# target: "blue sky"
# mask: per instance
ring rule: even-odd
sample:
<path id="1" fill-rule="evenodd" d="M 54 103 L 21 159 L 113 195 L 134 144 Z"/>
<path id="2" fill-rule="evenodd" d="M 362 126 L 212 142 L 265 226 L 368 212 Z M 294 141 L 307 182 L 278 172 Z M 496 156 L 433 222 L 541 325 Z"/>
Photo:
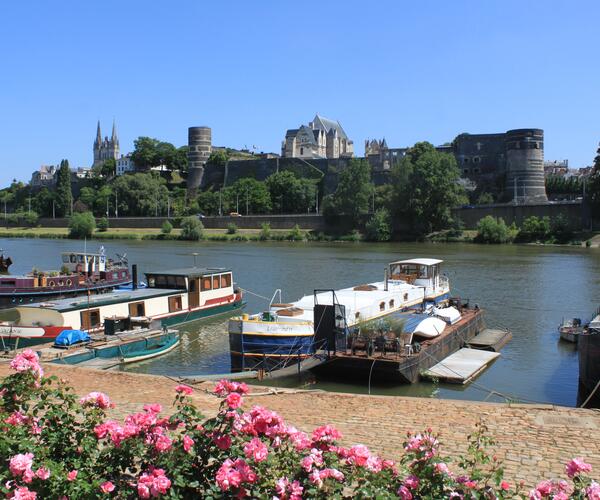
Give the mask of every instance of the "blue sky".
<path id="1" fill-rule="evenodd" d="M 4 3 L 0 17 L 0 181 L 2 186 L 14 177 L 25 180 L 42 164 L 54 164 L 67 157 L 73 166 L 90 166 L 97 119 L 102 121 L 103 134 L 109 134 L 113 116 L 117 121 L 122 152 L 132 151 L 134 138 L 144 134 L 181 145 L 187 142 L 187 126 L 211 125 L 214 144 L 278 152 L 286 129 L 309 122 L 316 112 L 341 122 L 361 155 L 365 139 L 385 136 L 390 146 L 405 146 L 424 139 L 437 144 L 452 140 L 460 132 L 498 132 L 513 128 L 538 127 L 545 129 L 545 159 L 569 159 L 572 168 L 591 164 L 600 138 L 600 39 L 598 35 L 600 2 L 508 1 L 422 1 L 418 2 L 292 1 L 80 1 L 45 2 L 39 1 Z"/>

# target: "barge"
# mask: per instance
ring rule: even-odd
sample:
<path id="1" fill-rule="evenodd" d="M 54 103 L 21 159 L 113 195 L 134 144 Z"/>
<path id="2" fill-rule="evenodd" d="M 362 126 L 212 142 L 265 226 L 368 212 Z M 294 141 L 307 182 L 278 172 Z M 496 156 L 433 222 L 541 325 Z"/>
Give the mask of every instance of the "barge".
<path id="1" fill-rule="evenodd" d="M 63 330 L 82 330 L 91 333 L 103 331 L 106 320 L 121 321 L 131 319 L 157 327 L 165 327 L 235 311 L 243 306 L 242 291 L 234 284 L 232 270 L 223 268 L 198 268 L 194 267 L 146 273 L 147 288 L 128 291 L 115 290 L 106 294 L 44 302 L 15 308 L 18 317 L 17 321 L 0 323 L 0 341 L 4 348 L 16 345 L 23 346 L 53 341 Z M 134 267 L 133 275 L 138 274 Z"/>
<path id="2" fill-rule="evenodd" d="M 129 271 L 127 262 L 124 258 L 114 261 L 106 257 L 103 246 L 98 253 L 76 252 L 63 252 L 61 256 L 62 266 L 60 271 L 37 271 L 24 275 L 13 275 L 0 277 L 0 308 L 8 308 L 45 301 L 91 294 L 103 293 L 130 283 L 132 279 Z"/>
<path id="3" fill-rule="evenodd" d="M 323 341 L 317 339 L 319 331 L 326 330 L 330 331 L 334 328 L 348 329 L 404 311 L 411 307 L 444 302 L 448 298 L 450 287 L 448 279 L 440 273 L 443 260 L 424 258 L 391 262 L 385 269 L 384 280 L 336 290 L 317 290 L 312 294 L 290 303 L 275 302 L 276 293 L 267 310 L 260 313 L 231 318 L 228 327 L 232 371 L 264 369 L 268 371 L 285 367 L 288 363 L 309 357 L 324 347 Z"/>
<path id="4" fill-rule="evenodd" d="M 578 337 L 579 376 L 578 381 L 578 387 L 577 406 L 587 408 L 600 408 L 600 315 L 596 315 L 585 330 Z"/>

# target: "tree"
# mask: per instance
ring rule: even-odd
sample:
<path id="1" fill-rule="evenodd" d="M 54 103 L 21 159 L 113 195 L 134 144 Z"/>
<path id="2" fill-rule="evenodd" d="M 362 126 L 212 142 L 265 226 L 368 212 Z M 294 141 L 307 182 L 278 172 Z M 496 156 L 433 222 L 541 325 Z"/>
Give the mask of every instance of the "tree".
<path id="1" fill-rule="evenodd" d="M 45 217 L 51 217 L 53 208 L 54 194 L 50 190 L 43 186 L 39 191 L 32 199 L 32 207 L 40 216 Z"/>
<path id="2" fill-rule="evenodd" d="M 596 156 L 594 160 L 593 168 L 587 185 L 588 189 L 587 189 L 593 216 L 597 217 L 600 216 L 600 145 L 599 145 Z"/>
<path id="3" fill-rule="evenodd" d="M 237 181 L 231 186 L 225 189 L 222 194 L 224 198 L 227 211 L 238 211 L 242 213 L 246 213 L 246 206 L 248 209 L 248 213 L 270 213 L 272 205 L 270 193 L 265 184 L 253 178 L 242 178 Z"/>
<path id="4" fill-rule="evenodd" d="M 391 223 L 389 213 L 386 209 L 382 208 L 383 209 L 378 209 L 367 223 L 365 227 L 366 231 L 365 235 L 367 240 L 381 242 L 391 240 Z"/>
<path id="5" fill-rule="evenodd" d="M 477 233 L 475 238 L 475 242 L 497 244 L 510 242 L 514 237 L 514 229 L 508 227 L 502 218 L 497 218 L 497 219 L 490 215 L 488 215 L 480 220 L 477 225 Z"/>
<path id="6" fill-rule="evenodd" d="M 160 164 L 158 156 L 158 146 L 160 142 L 156 139 L 142 136 L 135 140 L 134 141 L 134 150 L 131 157 L 137 168 L 141 170 L 148 170 L 152 167 Z"/>
<path id="7" fill-rule="evenodd" d="M 407 220 L 413 230 L 418 234 L 422 234 L 449 227 L 452 221 L 451 212 L 452 208 L 466 201 L 464 190 L 458 183 L 460 175 L 455 159 L 453 155 L 436 151 L 433 145 L 427 142 L 421 142 L 415 144 L 392 170 L 392 183 L 394 191 L 394 199 L 392 207 L 392 212 Z"/>
<path id="8" fill-rule="evenodd" d="M 106 232 L 108 230 L 109 226 L 109 222 L 107 218 L 103 217 L 99 219 L 97 223 L 97 227 L 98 231 L 102 232 Z"/>
<path id="9" fill-rule="evenodd" d="M 91 237 L 96 227 L 95 218 L 91 212 L 84 212 L 82 213 L 76 213 L 72 215 L 69 221 L 69 237 L 79 239 L 87 237 Z"/>
<path id="10" fill-rule="evenodd" d="M 219 192 L 208 191 L 204 191 L 199 193 L 196 199 L 200 212 L 205 215 L 219 215 L 219 198 L 220 196 Z"/>
<path id="11" fill-rule="evenodd" d="M 191 216 L 184 219 L 181 224 L 181 239 L 185 240 L 196 241 L 200 240 L 203 235 L 203 225 L 196 216 Z"/>
<path id="12" fill-rule="evenodd" d="M 357 225 L 361 214 L 368 213 L 374 188 L 371 182 L 371 168 L 368 162 L 364 159 L 351 159 L 347 167 L 340 173 L 338 185 L 332 199 L 332 204 L 336 213 L 350 216 L 354 225 Z"/>
<path id="13" fill-rule="evenodd" d="M 217 167 L 224 168 L 229 158 L 228 152 L 222 149 L 217 149 L 219 150 L 212 151 L 207 161 L 207 164 L 213 166 Z"/>
<path id="14" fill-rule="evenodd" d="M 112 158 L 111 158 L 104 161 L 100 168 L 100 173 L 103 177 L 108 178 L 110 178 L 116 175 L 116 160 Z"/>
<path id="15" fill-rule="evenodd" d="M 270 195 L 272 203 L 272 209 L 274 213 L 305 213 L 316 204 L 317 186 L 316 181 L 303 178 L 298 178 L 293 172 L 285 170 L 277 172 L 271 175 L 266 179 L 265 183 Z"/>
<path id="16" fill-rule="evenodd" d="M 56 194 L 57 215 L 65 217 L 71 214 L 73 199 L 71 187 L 71 172 L 69 166 L 68 160 L 65 159 L 60 162 L 60 166 L 57 173 Z"/>
<path id="17" fill-rule="evenodd" d="M 517 239 L 522 242 L 539 241 L 545 241 L 549 238 L 551 230 L 551 225 L 550 218 L 546 216 L 546 217 L 539 218 L 535 216 L 530 216 L 524 220 L 517 236 Z"/>
<path id="18" fill-rule="evenodd" d="M 167 235 L 171 233 L 173 228 L 172 224 L 168 221 L 169 220 L 163 222 L 161 229 L 161 233 Z"/>
<path id="19" fill-rule="evenodd" d="M 120 215 L 141 216 L 151 216 L 166 214 L 169 192 L 166 186 L 166 181 L 154 173 L 137 173 L 133 175 L 120 176 L 113 181 L 113 189 L 116 193 L 119 205 L 118 209 Z"/>

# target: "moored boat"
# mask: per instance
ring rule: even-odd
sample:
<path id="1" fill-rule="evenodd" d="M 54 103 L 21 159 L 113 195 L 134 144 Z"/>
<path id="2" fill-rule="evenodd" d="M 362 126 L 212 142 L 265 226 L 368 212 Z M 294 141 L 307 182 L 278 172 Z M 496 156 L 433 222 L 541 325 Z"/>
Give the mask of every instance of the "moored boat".
<path id="1" fill-rule="evenodd" d="M 580 334 L 578 344 L 579 371 L 578 384 L 577 406 L 588 408 L 600 408 L 600 314 L 597 314 L 589 324 L 585 331 Z"/>
<path id="2" fill-rule="evenodd" d="M 261 368 L 267 370 L 283 367 L 288 363 L 311 356 L 318 350 L 324 348 L 323 333 L 335 329 L 346 330 L 360 324 L 388 316 L 414 306 L 441 302 L 448 298 L 450 289 L 448 279 L 439 272 L 443 261 L 436 259 L 411 259 L 393 262 L 386 267 L 384 280 L 337 290 L 316 290 L 314 294 L 305 296 L 296 302 L 284 303 L 271 301 L 267 310 L 257 314 L 231 318 L 228 326 L 232 371 Z"/>
<path id="3" fill-rule="evenodd" d="M 98 253 L 78 252 L 63 252 L 61 256 L 62 266 L 60 271 L 35 271 L 25 275 L 13 275 L 0 277 L 0 308 L 5 308 L 68 297 L 72 297 L 94 293 L 102 293 L 131 282 L 131 277 L 126 259 L 111 260 L 106 256 L 103 247 Z"/>
<path id="4" fill-rule="evenodd" d="M 242 293 L 234 284 L 232 271 L 224 268 L 193 268 L 146 272 L 147 288 L 128 291 L 113 291 L 106 294 L 45 302 L 17 307 L 18 319 L 15 323 L 0 323 L 0 335 L 2 343 L 21 346 L 51 341 L 64 330 L 83 330 L 89 332 L 103 331 L 106 322 L 128 324 L 133 321 L 154 326 L 168 326 L 235 311 L 243 306 Z"/>
<path id="5" fill-rule="evenodd" d="M 573 343 L 577 343 L 579 337 L 583 332 L 586 327 L 582 322 L 580 318 L 573 318 L 571 319 L 564 319 L 558 329 L 559 331 L 560 338 L 565 341 Z"/>

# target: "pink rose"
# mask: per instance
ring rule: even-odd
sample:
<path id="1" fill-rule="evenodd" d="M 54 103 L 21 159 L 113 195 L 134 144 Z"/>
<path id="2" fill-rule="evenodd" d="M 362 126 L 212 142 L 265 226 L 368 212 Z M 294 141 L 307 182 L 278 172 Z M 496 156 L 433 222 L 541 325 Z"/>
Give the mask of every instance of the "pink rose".
<path id="1" fill-rule="evenodd" d="M 592 471 L 592 466 L 584 462 L 582 458 L 578 457 L 579 458 L 573 458 L 566 466 L 566 471 L 569 477 L 572 478 L 576 475 L 580 473 L 585 472 L 584 473 Z"/>
<path id="2" fill-rule="evenodd" d="M 227 450 L 231 447 L 232 441 L 230 436 L 228 435 L 214 435 L 212 439 L 213 439 L 213 441 L 219 449 L 223 450 Z"/>
<path id="3" fill-rule="evenodd" d="M 113 483 L 109 481 L 105 481 L 107 482 L 103 482 L 100 486 L 101 491 L 104 493 L 111 493 L 113 490 L 114 492 L 115 487 Z"/>
<path id="4" fill-rule="evenodd" d="M 143 410 L 149 413 L 159 414 L 162 410 L 162 406 L 159 404 L 156 403 L 152 404 L 148 404 L 144 405 Z"/>
<path id="5" fill-rule="evenodd" d="M 26 487 L 20 487 L 15 490 L 10 498 L 14 500 L 36 500 L 37 496 L 36 492 L 30 490 Z"/>
<path id="6" fill-rule="evenodd" d="M 91 392 L 79 400 L 80 404 L 84 406 L 94 406 L 101 409 L 107 409 L 111 407 L 111 403 L 109 397 L 105 394 L 101 392 Z"/>
<path id="7" fill-rule="evenodd" d="M 590 483 L 590 484 L 586 489 L 586 494 L 589 500 L 600 500 L 600 484 L 594 481 Z"/>
<path id="8" fill-rule="evenodd" d="M 186 395 L 190 395 L 193 393 L 193 389 L 190 387 L 186 385 L 180 384 L 175 387 L 175 391 L 178 393 L 182 393 Z"/>
<path id="9" fill-rule="evenodd" d="M 397 493 L 401 500 L 412 500 L 413 497 L 411 492 L 410 491 L 406 486 L 402 485 L 398 490 Z"/>
<path id="10" fill-rule="evenodd" d="M 44 480 L 48 479 L 50 476 L 50 472 L 47 468 L 43 467 L 39 467 L 35 473 L 35 474 L 39 479 Z"/>
<path id="11" fill-rule="evenodd" d="M 77 478 L 78 472 L 78 470 L 71 470 L 67 475 L 67 480 L 69 481 L 73 481 Z"/>
<path id="12" fill-rule="evenodd" d="M 240 394 L 236 392 L 231 392 L 226 398 L 226 402 L 229 408 L 234 409 L 235 409 L 239 408 L 242 404 L 243 400 Z"/>
<path id="13" fill-rule="evenodd" d="M 18 372 L 23 372 L 30 371 L 38 379 L 43 376 L 43 370 L 39 364 L 39 357 L 32 349 L 26 349 L 15 356 L 10 364 L 10 368 Z"/>
<path id="14" fill-rule="evenodd" d="M 252 458 L 256 462 L 260 462 L 266 460 L 268 456 L 268 449 L 266 445 L 258 438 L 254 438 L 244 445 L 244 452 L 247 458 Z"/>
<path id="15" fill-rule="evenodd" d="M 18 454 L 12 457 L 9 463 L 9 469 L 12 474 L 16 476 L 22 475 L 25 471 L 30 470 L 33 462 L 34 455 L 31 453 L 27 453 L 25 454 Z"/>
<path id="16" fill-rule="evenodd" d="M 506 491 L 510 490 L 511 486 L 508 482 L 503 480 L 500 484 L 500 488 L 505 491 Z"/>
<path id="17" fill-rule="evenodd" d="M 439 462 L 434 464 L 434 469 L 436 473 L 441 474 L 450 474 L 449 468 L 448 467 L 446 463 L 442 462 Z"/>
<path id="18" fill-rule="evenodd" d="M 187 435 L 184 435 L 183 440 L 183 447 L 185 452 L 189 452 L 192 447 L 193 447 L 194 443 L 195 443 L 193 439 Z"/>
<path id="19" fill-rule="evenodd" d="M 411 490 L 414 490 L 418 488 L 420 480 L 416 476 L 412 475 L 410 475 L 404 480 L 404 485 Z"/>
<path id="20" fill-rule="evenodd" d="M 170 449 L 172 445 L 172 439 L 165 435 L 159 435 L 155 442 L 155 448 L 161 453 L 162 453 Z"/>

